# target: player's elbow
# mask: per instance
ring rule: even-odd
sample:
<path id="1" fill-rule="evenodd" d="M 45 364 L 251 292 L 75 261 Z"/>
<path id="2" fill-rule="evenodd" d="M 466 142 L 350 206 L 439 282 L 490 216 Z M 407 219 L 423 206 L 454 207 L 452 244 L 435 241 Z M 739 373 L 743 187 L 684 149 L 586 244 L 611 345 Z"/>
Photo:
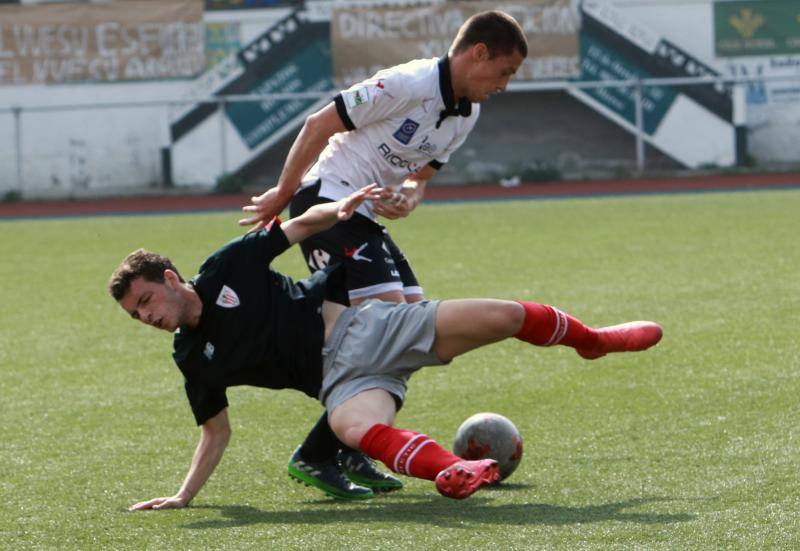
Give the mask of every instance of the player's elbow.
<path id="1" fill-rule="evenodd" d="M 310 135 L 325 142 L 337 132 L 341 132 L 347 130 L 336 111 L 334 104 L 332 103 L 321 110 L 310 115 L 305 119 L 304 126 L 304 131 Z"/>
<path id="2" fill-rule="evenodd" d="M 305 131 L 312 136 L 326 139 L 334 133 L 331 133 L 328 136 L 324 136 L 327 132 L 324 118 L 320 112 L 317 112 L 310 115 L 305 119 L 304 126 Z"/>

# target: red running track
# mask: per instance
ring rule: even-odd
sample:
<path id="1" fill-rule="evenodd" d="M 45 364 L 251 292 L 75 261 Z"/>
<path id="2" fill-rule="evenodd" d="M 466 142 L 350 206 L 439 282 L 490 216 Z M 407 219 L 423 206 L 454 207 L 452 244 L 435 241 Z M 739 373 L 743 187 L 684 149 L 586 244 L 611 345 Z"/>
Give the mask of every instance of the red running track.
<path id="1" fill-rule="evenodd" d="M 724 175 L 678 178 L 627 180 L 567 181 L 522 184 L 515 187 L 502 187 L 498 185 L 445 186 L 430 186 L 426 193 L 426 201 L 493 200 L 499 199 L 576 197 L 598 195 L 612 195 L 778 189 L 800 188 L 800 173 L 772 173 L 768 174 Z M 27 201 L 11 203 L 0 203 L 0 219 L 99 215 L 104 214 L 125 214 L 217 210 L 236 210 L 249 203 L 250 194 L 231 195 L 174 195 L 77 200 Z"/>

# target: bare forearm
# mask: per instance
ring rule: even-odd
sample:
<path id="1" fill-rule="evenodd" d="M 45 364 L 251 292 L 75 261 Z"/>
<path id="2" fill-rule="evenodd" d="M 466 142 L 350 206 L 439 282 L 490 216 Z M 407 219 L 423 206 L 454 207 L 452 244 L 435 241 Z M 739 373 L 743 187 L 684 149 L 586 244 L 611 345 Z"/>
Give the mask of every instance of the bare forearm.
<path id="1" fill-rule="evenodd" d="M 382 190 L 375 184 L 370 184 L 346 197 L 335 202 L 317 204 L 310 208 L 300 216 L 291 219 L 280 226 L 291 245 L 303 240 L 309 236 L 329 228 L 341 221 L 349 219 L 363 202 L 369 200 L 375 201 L 381 197 Z"/>
<path id="2" fill-rule="evenodd" d="M 229 440 L 229 436 L 221 435 L 213 437 L 203 434 L 195 451 L 190 468 L 179 491 L 178 495 L 188 503 L 196 496 L 210 477 L 221 460 Z"/>
<path id="3" fill-rule="evenodd" d="M 335 134 L 346 130 L 338 115 L 334 104 L 330 103 L 323 109 L 307 118 L 301 130 L 292 146 L 288 155 L 278 182 L 278 187 L 281 194 L 288 193 L 290 197 L 297 188 L 304 175 L 308 171 L 327 145 L 329 138 Z"/>
<path id="4" fill-rule="evenodd" d="M 331 227 L 337 223 L 340 206 L 340 202 L 331 202 L 314 205 L 301 215 L 295 218 L 289 220 L 282 225 L 282 229 L 289 239 L 291 243 L 302 241 L 309 236 L 325 230 Z"/>
<path id="5" fill-rule="evenodd" d="M 333 101 L 323 109 L 308 117 L 290 150 L 277 185 L 269 189 L 259 196 L 251 198 L 251 205 L 243 206 L 243 210 L 251 215 L 239 220 L 241 226 L 255 225 L 251 231 L 264 227 L 288 205 L 306 173 L 327 145 L 328 139 L 335 134 L 346 130 Z"/>
<path id="6" fill-rule="evenodd" d="M 425 192 L 427 181 L 427 179 L 413 179 L 413 178 L 405 181 L 402 187 L 402 192 L 407 198 L 410 204 L 410 210 L 412 210 L 422 202 Z"/>
<path id="7" fill-rule="evenodd" d="M 280 194 L 289 197 L 293 195 L 305 174 L 312 166 L 326 146 L 329 136 L 316 132 L 307 123 L 301 130 L 291 148 L 286 160 L 277 185 Z"/>

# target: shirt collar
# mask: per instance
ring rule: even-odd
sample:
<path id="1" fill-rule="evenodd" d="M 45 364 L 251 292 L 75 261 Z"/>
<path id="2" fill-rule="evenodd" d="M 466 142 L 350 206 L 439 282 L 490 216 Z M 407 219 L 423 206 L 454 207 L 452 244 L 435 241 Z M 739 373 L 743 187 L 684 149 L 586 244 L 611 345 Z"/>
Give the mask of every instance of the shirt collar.
<path id="1" fill-rule="evenodd" d="M 436 124 L 436 128 L 439 128 L 442 122 L 449 116 L 462 116 L 467 117 L 471 115 L 472 109 L 472 103 L 465 97 L 459 98 L 457 105 L 454 97 L 450 67 L 448 56 L 444 55 L 438 62 L 440 92 L 445 106 L 444 110 L 440 111 L 439 118 Z"/>

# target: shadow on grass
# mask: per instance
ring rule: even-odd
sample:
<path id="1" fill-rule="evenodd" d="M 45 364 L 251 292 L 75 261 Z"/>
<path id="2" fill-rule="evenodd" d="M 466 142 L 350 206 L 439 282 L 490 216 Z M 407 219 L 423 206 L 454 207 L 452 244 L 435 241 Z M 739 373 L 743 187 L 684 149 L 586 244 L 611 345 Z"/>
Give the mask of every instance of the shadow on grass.
<path id="1" fill-rule="evenodd" d="M 491 498 L 475 497 L 463 502 L 445 500 L 438 496 L 423 496 L 406 494 L 402 496 L 404 503 L 375 501 L 343 504 L 336 502 L 337 508 L 330 507 L 332 500 L 312 502 L 308 505 L 329 505 L 318 509 L 265 511 L 249 506 L 222 506 L 206 505 L 192 508 L 218 510 L 223 518 L 204 520 L 187 524 L 183 527 L 190 529 L 228 528 L 259 524 L 316 524 L 363 523 L 378 522 L 430 524 L 438 527 L 474 529 L 474 524 L 547 525 L 563 525 L 609 521 L 645 524 L 670 524 L 695 520 L 695 515 L 684 513 L 625 512 L 626 509 L 659 502 L 673 502 L 672 498 L 637 498 L 618 502 L 580 507 L 571 507 L 543 504 L 504 504 L 493 506 Z"/>

